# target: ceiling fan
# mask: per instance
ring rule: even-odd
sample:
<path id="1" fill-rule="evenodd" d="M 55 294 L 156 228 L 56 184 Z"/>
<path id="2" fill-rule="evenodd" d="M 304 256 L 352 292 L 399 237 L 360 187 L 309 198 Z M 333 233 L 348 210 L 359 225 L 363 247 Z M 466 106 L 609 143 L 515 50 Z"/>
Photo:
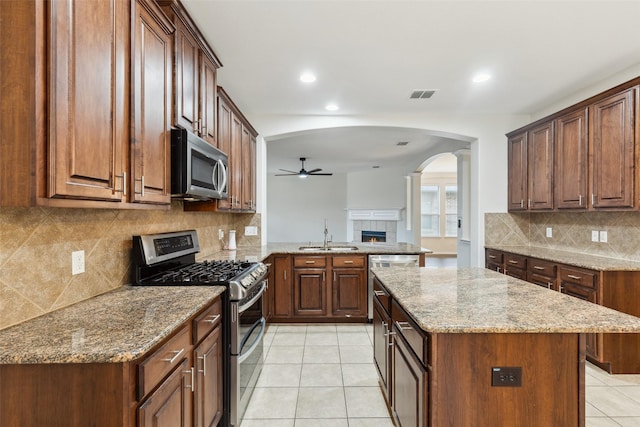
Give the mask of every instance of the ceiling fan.
<path id="1" fill-rule="evenodd" d="M 296 172 L 283 169 L 279 170 L 289 173 L 283 174 L 277 174 L 274 176 L 297 176 L 301 178 L 305 178 L 309 176 L 330 176 L 334 174 L 330 173 L 318 173 L 323 170 L 319 168 L 308 171 L 304 170 L 304 163 L 307 159 L 305 157 L 301 157 L 300 160 L 302 164 L 300 171 Z"/>

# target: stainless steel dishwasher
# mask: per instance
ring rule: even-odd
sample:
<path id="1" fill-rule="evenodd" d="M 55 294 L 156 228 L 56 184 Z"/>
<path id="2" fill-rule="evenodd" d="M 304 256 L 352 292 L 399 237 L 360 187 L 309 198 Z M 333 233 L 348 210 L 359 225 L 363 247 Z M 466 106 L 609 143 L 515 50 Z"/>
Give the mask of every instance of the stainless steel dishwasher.
<path id="1" fill-rule="evenodd" d="M 369 270 L 374 267 L 378 268 L 393 267 L 419 267 L 419 263 L 420 255 L 416 254 L 378 254 L 374 255 L 369 255 Z M 373 315 L 373 275 L 369 271 L 368 278 L 368 321 L 372 323 Z"/>

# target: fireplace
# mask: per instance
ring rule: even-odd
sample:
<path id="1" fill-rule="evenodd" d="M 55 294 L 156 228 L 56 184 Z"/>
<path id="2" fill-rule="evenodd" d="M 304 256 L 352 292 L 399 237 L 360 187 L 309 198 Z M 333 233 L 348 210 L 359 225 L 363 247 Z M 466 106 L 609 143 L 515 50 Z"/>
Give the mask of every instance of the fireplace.
<path id="1" fill-rule="evenodd" d="M 379 231 L 361 230 L 361 241 L 364 243 L 369 243 L 386 242 L 386 231 Z"/>

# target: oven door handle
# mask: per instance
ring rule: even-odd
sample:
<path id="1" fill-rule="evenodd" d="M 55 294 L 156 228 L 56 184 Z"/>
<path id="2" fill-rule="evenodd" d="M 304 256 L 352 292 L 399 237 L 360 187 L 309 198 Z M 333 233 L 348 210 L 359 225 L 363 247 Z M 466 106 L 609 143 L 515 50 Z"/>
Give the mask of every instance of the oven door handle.
<path id="1" fill-rule="evenodd" d="M 241 313 L 243 312 L 249 307 L 258 299 L 262 296 L 265 290 L 266 286 L 266 281 L 261 282 L 261 288 L 259 292 L 247 302 L 243 304 L 238 306 L 238 312 Z"/>
<path id="2" fill-rule="evenodd" d="M 254 324 L 244 337 L 241 343 L 239 348 L 241 353 L 238 356 L 238 363 L 241 363 L 249 357 L 253 352 L 258 345 L 262 342 L 262 338 L 264 333 L 266 322 L 264 318 L 260 318 L 259 320 L 254 323 Z M 247 339 L 251 336 L 256 327 L 260 326 L 260 331 L 258 336 L 247 350 L 246 352 L 242 351 Z"/>

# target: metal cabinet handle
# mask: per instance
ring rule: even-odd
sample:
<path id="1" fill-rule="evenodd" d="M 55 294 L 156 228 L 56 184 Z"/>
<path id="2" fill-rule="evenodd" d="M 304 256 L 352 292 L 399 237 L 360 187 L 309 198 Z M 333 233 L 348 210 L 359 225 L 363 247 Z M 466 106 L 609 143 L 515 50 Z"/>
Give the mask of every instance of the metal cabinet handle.
<path id="1" fill-rule="evenodd" d="M 384 337 L 388 337 L 388 325 L 385 321 L 381 322 L 382 325 L 385 330 L 385 332 L 383 334 Z"/>
<path id="2" fill-rule="evenodd" d="M 336 272 L 334 270 L 333 275 L 333 281 L 336 282 L 337 280 L 336 276 Z"/>
<path id="3" fill-rule="evenodd" d="M 183 371 L 184 374 L 190 374 L 191 378 L 191 383 L 186 385 L 185 388 L 188 388 L 192 391 L 190 392 L 194 392 L 194 383 L 195 385 L 194 376 L 194 369 L 193 367 L 186 371 Z"/>
<path id="4" fill-rule="evenodd" d="M 286 282 L 287 278 L 287 270 L 284 270 L 283 273 L 283 280 L 285 280 Z"/>
<path id="5" fill-rule="evenodd" d="M 544 270 L 544 267 L 537 266 L 533 266 L 533 269 L 541 271 L 542 270 Z"/>
<path id="6" fill-rule="evenodd" d="M 379 297 L 382 296 L 386 296 L 386 294 L 382 291 L 375 290 L 374 293 L 374 295 Z"/>
<path id="7" fill-rule="evenodd" d="M 169 352 L 174 354 L 174 356 L 168 359 L 162 359 L 160 360 L 165 361 L 169 363 L 169 364 L 173 364 L 181 355 L 184 351 L 184 348 L 181 349 L 176 351 L 173 351 Z"/>
<path id="8" fill-rule="evenodd" d="M 222 316 L 219 314 L 215 315 L 212 315 L 208 317 L 205 321 L 206 322 L 213 324 L 217 322 L 217 320 Z"/>
<path id="9" fill-rule="evenodd" d="M 326 273 L 327 272 L 323 271 L 323 276 L 321 277 L 323 277 L 322 281 L 325 282 L 326 280 Z"/>
<path id="10" fill-rule="evenodd" d="M 403 321 L 396 321 L 395 324 L 397 328 L 401 331 L 408 330 L 412 330 L 413 328 L 410 324 L 409 322 Z"/>
<path id="11" fill-rule="evenodd" d="M 512 260 L 508 260 L 508 263 L 513 264 L 518 264 L 518 261 Z"/>
<path id="12" fill-rule="evenodd" d="M 394 345 L 392 335 L 396 335 L 396 332 L 392 331 L 389 331 L 387 335 L 387 336 L 389 339 L 388 343 L 388 347 L 392 347 Z"/>
<path id="13" fill-rule="evenodd" d="M 591 196 L 592 201 L 592 205 L 595 205 L 596 203 L 596 198 L 595 194 L 592 193 L 592 198 Z"/>
<path id="14" fill-rule="evenodd" d="M 579 206 L 582 206 L 583 202 L 583 196 L 581 195 L 579 195 Z"/>
<path id="15" fill-rule="evenodd" d="M 568 277 L 575 280 L 581 280 L 581 277 L 580 276 L 570 275 L 570 274 L 566 277 Z"/>
<path id="16" fill-rule="evenodd" d="M 352 260 L 344 260 L 344 264 L 352 264 L 355 262 Z"/>
<path id="17" fill-rule="evenodd" d="M 206 377 L 206 353 L 205 355 L 204 353 L 202 357 L 198 357 L 198 359 L 202 360 L 202 370 L 198 370 L 198 373 L 202 373 L 204 378 L 205 375 Z"/>
<path id="18" fill-rule="evenodd" d="M 496 256 L 492 255 L 489 255 L 489 258 L 494 259 L 496 259 Z"/>
<path id="19" fill-rule="evenodd" d="M 524 200 L 521 200 L 520 203 L 520 208 L 524 208 Z"/>
<path id="20" fill-rule="evenodd" d="M 550 282 L 547 283 L 547 288 L 550 289 L 552 288 L 552 283 Z"/>
<path id="21" fill-rule="evenodd" d="M 531 208 L 532 207 L 532 203 L 531 199 L 528 199 L 528 208 Z"/>
<path id="22" fill-rule="evenodd" d="M 304 264 L 315 264 L 315 261 L 308 260 L 304 262 L 306 263 Z"/>

